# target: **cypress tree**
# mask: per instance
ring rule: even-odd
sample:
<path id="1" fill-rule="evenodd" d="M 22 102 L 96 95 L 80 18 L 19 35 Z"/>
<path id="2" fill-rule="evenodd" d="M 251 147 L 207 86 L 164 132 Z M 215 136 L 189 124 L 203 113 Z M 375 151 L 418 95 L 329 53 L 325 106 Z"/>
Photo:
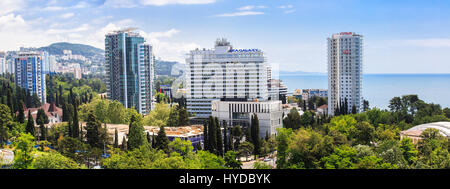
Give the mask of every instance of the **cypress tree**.
<path id="1" fill-rule="evenodd" d="M 86 126 L 86 137 L 88 144 L 92 147 L 97 147 L 101 148 L 103 145 L 100 139 L 101 132 L 100 134 L 101 127 L 101 123 L 97 119 L 93 112 L 94 111 L 90 111 L 87 119 Z"/>
<path id="2" fill-rule="evenodd" d="M 135 115 L 133 115 L 130 122 L 128 138 L 128 148 L 131 150 L 140 148 L 140 146 L 149 144 L 147 142 L 147 140 L 145 134 L 145 130 L 143 126 L 142 125 L 142 121 L 138 118 L 135 117 Z"/>
<path id="3" fill-rule="evenodd" d="M 224 131 L 224 154 L 229 151 L 228 138 L 228 132 L 227 134 L 228 130 L 227 123 L 224 119 L 223 123 Z"/>
<path id="4" fill-rule="evenodd" d="M 152 145 L 152 140 L 149 132 L 147 132 L 146 137 L 148 144 L 150 144 L 149 147 L 151 148 L 152 147 L 151 143 Z"/>
<path id="5" fill-rule="evenodd" d="M 208 150 L 212 153 L 216 154 L 217 146 L 217 128 L 215 123 L 215 119 L 211 116 L 209 118 L 209 122 L 208 126 L 209 134 L 208 138 L 209 142 L 209 148 Z"/>
<path id="6" fill-rule="evenodd" d="M 252 142 L 254 146 L 254 152 L 255 158 L 257 157 L 255 156 L 260 154 L 260 146 L 261 148 L 259 133 L 259 120 L 256 114 L 253 114 L 252 118 L 251 129 L 252 133 L 251 131 Z"/>
<path id="7" fill-rule="evenodd" d="M 215 124 L 217 129 L 216 130 L 217 134 L 216 132 L 217 142 L 217 155 L 223 157 L 223 145 L 222 132 L 220 124 L 217 117 L 215 117 Z"/>
<path id="8" fill-rule="evenodd" d="M 74 100 L 73 108 L 74 108 L 73 114 L 72 133 L 72 137 L 74 138 L 78 138 L 79 136 L 79 126 L 78 109 L 78 99 L 76 100 Z"/>
<path id="9" fill-rule="evenodd" d="M 47 140 L 46 132 L 46 128 L 43 122 L 41 122 L 39 123 L 39 127 L 40 135 L 39 140 Z"/>
<path id="10" fill-rule="evenodd" d="M 119 147 L 118 140 L 118 132 L 117 128 L 115 128 L 114 143 L 114 148 L 118 148 Z"/>
<path id="11" fill-rule="evenodd" d="M 357 113 L 356 106 L 354 104 L 352 107 L 352 114 L 356 114 Z"/>
<path id="12" fill-rule="evenodd" d="M 164 126 L 161 126 L 157 136 L 156 139 L 156 143 L 155 145 L 157 149 L 162 150 L 166 153 L 170 152 L 169 151 L 169 146 L 168 148 L 169 140 L 166 135 Z"/>
<path id="13" fill-rule="evenodd" d="M 204 130 L 203 134 L 203 138 L 204 142 L 203 140 L 204 145 L 204 149 L 208 151 L 209 149 L 208 145 L 209 146 L 208 134 L 209 136 L 208 129 L 208 124 L 206 120 L 203 125 Z"/>
<path id="14" fill-rule="evenodd" d="M 18 113 L 17 120 L 19 123 L 24 123 L 25 117 L 24 118 L 24 113 L 23 102 L 21 101 L 19 101 L 18 109 Z"/>
<path id="15" fill-rule="evenodd" d="M 10 109 L 11 110 L 11 114 L 15 117 L 15 113 L 14 109 L 15 110 L 14 106 L 13 101 L 12 93 L 10 88 L 8 88 L 7 93 L 7 105 Z"/>
<path id="16" fill-rule="evenodd" d="M 344 103 L 344 109 L 345 107 L 344 111 L 344 115 L 350 114 L 349 113 L 348 109 L 349 111 L 348 101 L 346 97 Z"/>
<path id="17" fill-rule="evenodd" d="M 35 132 L 34 121 L 30 111 L 29 109 L 28 114 L 28 121 L 26 127 L 26 133 L 28 133 L 32 135 L 33 136 L 35 136 Z"/>
<path id="18" fill-rule="evenodd" d="M 123 136 L 121 148 L 123 151 L 127 151 L 127 141 L 125 136 Z"/>

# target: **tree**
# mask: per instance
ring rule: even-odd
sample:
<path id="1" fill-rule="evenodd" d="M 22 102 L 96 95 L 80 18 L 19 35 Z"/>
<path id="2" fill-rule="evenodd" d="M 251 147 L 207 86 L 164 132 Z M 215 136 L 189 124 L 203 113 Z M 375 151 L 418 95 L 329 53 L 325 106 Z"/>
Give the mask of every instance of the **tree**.
<path id="1" fill-rule="evenodd" d="M 34 157 L 32 153 L 34 144 L 33 140 L 35 140 L 33 136 L 27 133 L 28 134 L 23 134 L 19 136 L 17 146 L 15 150 L 14 151 L 15 156 L 14 157 L 14 161 L 13 168 L 18 169 L 26 169 L 31 168 L 31 165 L 33 161 Z"/>
<path id="2" fill-rule="evenodd" d="M 369 106 L 369 101 L 367 100 L 363 100 L 363 109 L 364 111 L 368 111 L 370 107 Z"/>
<path id="3" fill-rule="evenodd" d="M 34 121 L 32 116 L 30 110 L 28 112 L 28 119 L 26 127 L 26 133 L 28 133 L 32 135 L 33 136 L 35 136 L 35 130 Z"/>
<path id="4" fill-rule="evenodd" d="M 72 137 L 74 138 L 78 138 L 80 134 L 78 113 L 78 109 L 79 99 L 77 98 L 73 100 L 73 106 L 74 110 L 73 112 L 72 127 L 71 132 L 72 130 Z"/>
<path id="5" fill-rule="evenodd" d="M 189 114 L 186 109 L 186 108 L 181 106 L 177 106 L 178 112 L 179 121 L 178 122 L 178 126 L 188 126 L 190 125 L 189 120 Z"/>
<path id="6" fill-rule="evenodd" d="M 203 134 L 204 138 L 203 136 L 204 142 L 204 150 L 209 151 L 209 146 L 208 146 L 209 144 L 208 133 L 209 135 L 208 130 L 208 125 L 206 121 L 203 124 L 203 130 L 204 128 Z"/>
<path id="7" fill-rule="evenodd" d="M 283 124 L 284 128 L 291 128 L 295 130 L 296 129 L 300 128 L 301 122 L 301 118 L 299 113 L 295 107 L 291 109 L 286 118 L 283 119 Z"/>
<path id="8" fill-rule="evenodd" d="M 237 150 L 238 145 L 239 147 L 240 141 L 241 141 L 243 136 L 243 132 L 241 126 L 237 125 L 232 128 L 232 137 L 234 141 L 234 145 L 232 146 L 234 146 L 233 150 Z"/>
<path id="9" fill-rule="evenodd" d="M 157 136 L 156 138 L 156 142 L 155 147 L 160 150 L 163 150 L 165 153 L 169 153 L 169 149 L 168 144 L 169 144 L 169 140 L 166 135 L 164 127 L 165 126 L 161 126 Z"/>
<path id="10" fill-rule="evenodd" d="M 197 153 L 201 165 L 200 166 L 201 169 L 224 169 L 225 165 L 225 162 L 223 158 L 219 157 L 216 155 L 207 151 L 198 151 Z"/>
<path id="11" fill-rule="evenodd" d="M 170 145 L 168 145 L 171 152 L 176 152 L 180 154 L 185 158 L 191 156 L 193 152 L 193 148 L 194 149 L 190 140 L 182 140 L 179 138 L 174 138 L 176 139 L 168 144 Z"/>
<path id="12" fill-rule="evenodd" d="M 240 144 L 238 148 L 238 152 L 240 156 L 244 156 L 246 157 L 246 161 L 248 161 L 248 155 L 249 157 L 254 150 L 254 145 L 252 143 L 248 142 L 244 142 Z"/>
<path id="13" fill-rule="evenodd" d="M 224 135 L 224 153 L 226 153 L 229 149 L 229 142 L 227 122 L 225 121 L 223 121 Z"/>
<path id="14" fill-rule="evenodd" d="M 123 136 L 121 148 L 121 150 L 126 151 L 127 151 L 127 141 L 125 136 Z"/>
<path id="15" fill-rule="evenodd" d="M 48 153 L 43 153 L 43 154 L 36 157 L 32 164 L 32 167 L 36 169 L 79 169 L 81 168 L 76 162 L 71 159 L 64 156 L 56 152 L 50 152 Z"/>
<path id="16" fill-rule="evenodd" d="M 259 134 L 259 120 L 256 114 L 253 114 L 252 118 L 251 127 L 251 132 L 252 142 L 254 146 L 254 152 L 255 158 L 256 160 L 256 155 L 260 155 L 261 141 Z"/>
<path id="17" fill-rule="evenodd" d="M 101 123 L 97 119 L 93 112 L 91 111 L 88 117 L 85 128 L 86 130 L 86 137 L 88 144 L 92 147 L 102 148 L 103 146 L 100 135 L 101 135 Z"/>
<path id="18" fill-rule="evenodd" d="M 217 154 L 218 156 L 223 157 L 224 153 L 223 155 L 223 143 L 222 132 L 220 124 L 217 117 L 215 117 L 214 122 L 215 122 L 216 130 L 217 134 L 216 132 L 217 143 L 216 141 L 217 145 Z"/>
<path id="19" fill-rule="evenodd" d="M 411 165 L 417 161 L 418 157 L 418 152 L 412 141 L 409 137 L 404 137 L 400 142 L 400 147 L 402 150 L 403 155 L 405 160 Z"/>
<path id="20" fill-rule="evenodd" d="M 309 111 L 305 111 L 301 117 L 300 118 L 300 125 L 305 126 L 310 126 L 314 124 L 314 120 L 315 114 Z"/>
<path id="21" fill-rule="evenodd" d="M 114 148 L 118 148 L 119 147 L 118 138 L 118 132 L 117 128 L 115 128 L 114 143 Z"/>
<path id="22" fill-rule="evenodd" d="M 331 155 L 321 158 L 321 160 L 324 165 L 323 167 L 327 169 L 349 169 L 354 168 L 354 164 L 357 162 L 356 155 L 357 154 L 355 149 L 351 147 L 344 145 L 343 144 L 342 146 L 335 148 L 334 152 Z"/>
<path id="23" fill-rule="evenodd" d="M 375 129 L 370 123 L 369 123 L 365 121 L 363 122 L 359 122 L 355 124 L 355 126 L 350 128 L 349 131 L 349 138 L 353 139 L 356 144 L 370 145 L 373 140 L 374 140 L 375 136 L 374 137 Z"/>
<path id="24" fill-rule="evenodd" d="M 148 143 L 145 134 L 145 130 L 143 126 L 142 125 L 142 121 L 140 117 L 137 117 L 133 115 L 130 122 L 128 138 L 128 147 L 131 151 L 132 150 L 136 148 L 140 148 L 140 146 L 144 145 L 148 146 Z"/>
<path id="25" fill-rule="evenodd" d="M 167 123 L 167 126 L 179 126 L 179 113 L 177 109 L 178 109 L 177 106 L 175 106 L 171 108 L 169 116 Z"/>
<path id="26" fill-rule="evenodd" d="M 216 154 L 217 148 L 217 129 L 215 119 L 211 116 L 209 117 L 208 128 L 208 148 L 209 152 Z"/>
<path id="27" fill-rule="evenodd" d="M 284 148 L 282 153 L 279 157 L 281 161 L 284 159 L 286 162 L 279 162 L 286 168 L 307 168 L 307 169 L 320 167 L 321 158 L 330 155 L 333 151 L 334 148 L 332 136 L 323 135 L 311 129 L 306 129 L 300 128 L 295 134 L 291 135 L 290 139 L 279 140 L 279 146 L 280 147 Z M 287 148 L 284 146 L 280 146 L 281 145 L 285 145 L 286 142 L 289 142 Z M 285 131 L 284 138 L 290 131 Z M 280 154 L 280 148 L 279 151 Z M 278 159 L 277 162 L 278 165 Z"/>
<path id="28" fill-rule="evenodd" d="M 0 147 L 3 148 L 3 144 L 8 138 L 8 127 L 10 124 L 11 126 L 12 118 L 9 107 L 3 104 L 0 104 Z"/>
<path id="29" fill-rule="evenodd" d="M 235 169 L 242 169 L 242 163 L 238 160 L 237 159 L 237 153 L 234 151 L 227 151 L 224 156 L 225 164 L 228 168 Z"/>
<path id="30" fill-rule="evenodd" d="M 17 121 L 20 123 L 24 123 L 25 120 L 23 104 L 23 101 L 19 101 L 18 108 L 18 112 Z"/>
<path id="31" fill-rule="evenodd" d="M 169 118 L 170 112 L 171 111 L 168 105 L 163 103 L 159 103 L 155 105 L 155 109 L 152 110 L 148 115 L 144 117 L 144 123 L 145 125 L 158 126 L 167 126 L 167 122 Z"/>

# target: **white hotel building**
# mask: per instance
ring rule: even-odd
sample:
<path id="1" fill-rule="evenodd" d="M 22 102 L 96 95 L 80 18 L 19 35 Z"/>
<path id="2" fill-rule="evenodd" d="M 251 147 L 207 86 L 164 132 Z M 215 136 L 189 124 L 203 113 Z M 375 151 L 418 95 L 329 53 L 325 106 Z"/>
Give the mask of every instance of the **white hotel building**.
<path id="1" fill-rule="evenodd" d="M 328 103 L 329 101 L 328 111 L 330 115 L 334 115 L 335 110 L 340 103 L 344 104 L 346 98 L 348 102 L 348 112 L 351 112 L 354 105 L 359 113 L 361 109 L 363 100 L 362 93 L 362 66 L 363 44 L 363 36 L 361 35 L 350 32 L 343 32 L 341 33 L 332 35 L 332 37 L 328 39 Z"/>
<path id="2" fill-rule="evenodd" d="M 221 99 L 225 101 L 229 99 L 257 100 L 264 101 L 268 99 L 267 73 L 268 67 L 264 53 L 258 49 L 235 49 L 224 39 L 216 40 L 215 49 L 197 49 L 190 52 L 186 60 L 187 68 L 186 76 L 187 90 L 187 108 L 190 113 L 194 113 L 197 118 L 208 118 L 211 114 L 211 101 Z"/>

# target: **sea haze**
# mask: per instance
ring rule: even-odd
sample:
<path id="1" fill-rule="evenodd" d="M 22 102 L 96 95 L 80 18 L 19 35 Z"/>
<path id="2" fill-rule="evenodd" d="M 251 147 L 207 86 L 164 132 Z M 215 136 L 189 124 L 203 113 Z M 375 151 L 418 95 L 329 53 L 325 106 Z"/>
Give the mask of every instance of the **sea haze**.
<path id="1" fill-rule="evenodd" d="M 362 92 L 364 98 L 369 101 L 371 107 L 377 107 L 383 109 L 387 109 L 389 104 L 389 100 L 396 96 L 400 96 L 410 94 L 416 94 L 420 96 L 418 97 L 428 103 L 432 103 L 439 104 L 443 107 L 450 107 L 450 74 L 363 74 Z M 288 92 L 292 92 L 296 89 L 304 89 L 313 88 L 328 89 L 328 80 L 326 74 L 288 74 L 280 73 L 280 78 L 288 88 Z"/>

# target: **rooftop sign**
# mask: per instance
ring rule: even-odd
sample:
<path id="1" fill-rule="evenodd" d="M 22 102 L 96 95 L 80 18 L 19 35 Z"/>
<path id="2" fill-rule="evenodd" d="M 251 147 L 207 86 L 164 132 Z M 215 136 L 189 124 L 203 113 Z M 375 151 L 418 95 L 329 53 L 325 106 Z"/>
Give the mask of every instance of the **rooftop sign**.
<path id="1" fill-rule="evenodd" d="M 341 32 L 340 35 L 353 35 L 353 33 L 351 32 Z"/>
<path id="2" fill-rule="evenodd" d="M 228 52 L 260 52 L 260 50 L 258 49 L 232 49 Z"/>

